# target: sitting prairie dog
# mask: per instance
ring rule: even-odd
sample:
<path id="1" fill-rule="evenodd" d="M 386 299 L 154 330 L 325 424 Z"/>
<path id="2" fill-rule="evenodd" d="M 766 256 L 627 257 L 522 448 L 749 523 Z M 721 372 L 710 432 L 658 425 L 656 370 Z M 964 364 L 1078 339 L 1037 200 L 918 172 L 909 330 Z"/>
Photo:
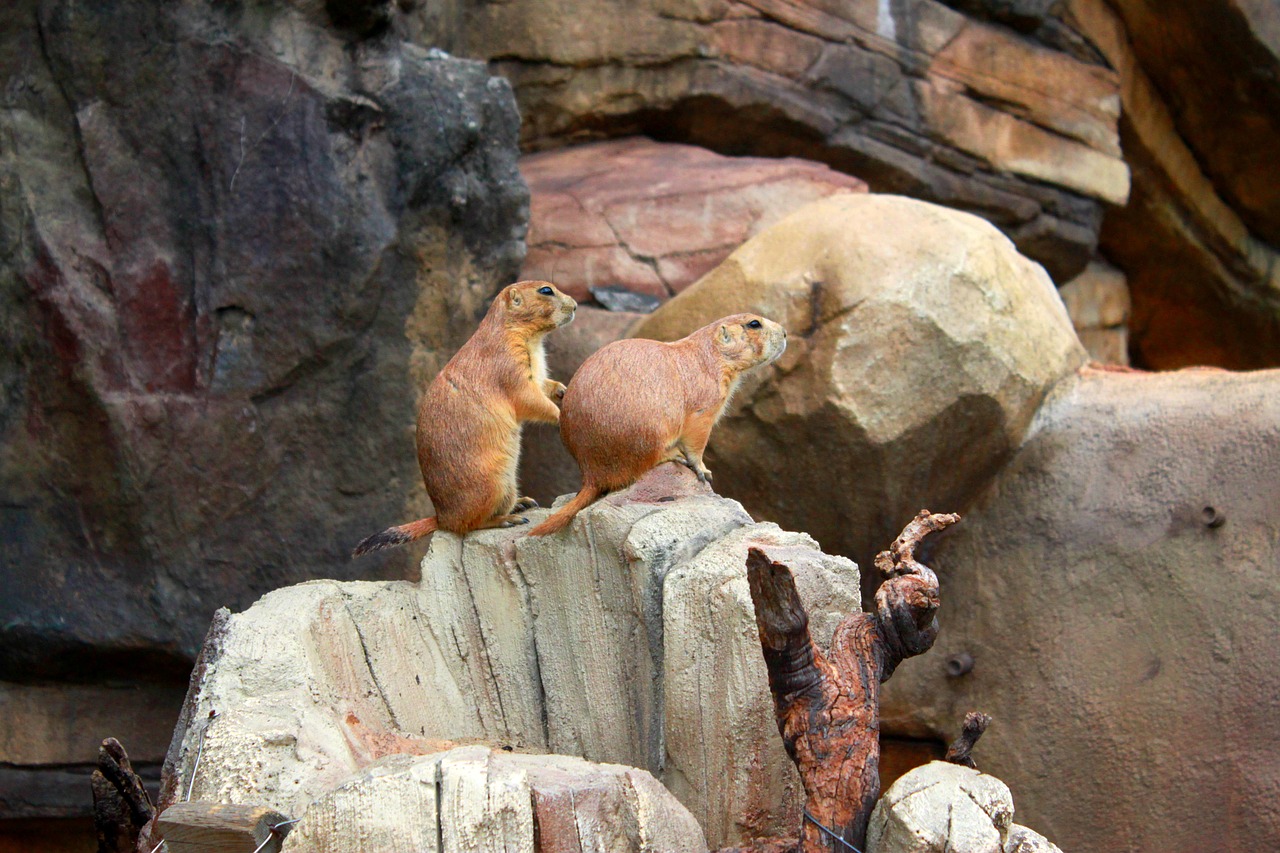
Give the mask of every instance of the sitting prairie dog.
<path id="1" fill-rule="evenodd" d="M 516 481 L 522 421 L 557 423 L 560 414 L 554 398 L 562 397 L 566 386 L 547 377 L 543 341 L 547 333 L 573 320 L 577 302 L 546 281 L 522 281 L 504 288 L 494 300 L 478 329 L 431 382 L 419 408 L 417 431 L 418 458 L 427 491 L 437 516 L 393 527 L 365 539 L 354 549 L 353 556 L 410 542 L 441 529 L 462 535 L 473 530 L 527 523 L 527 519 L 515 513 L 538 505 L 529 498 L 518 498 Z"/>
<path id="2" fill-rule="evenodd" d="M 750 313 L 724 317 L 671 344 L 634 338 L 611 343 L 590 356 L 572 378 L 562 401 L 561 438 L 582 471 L 583 485 L 576 497 L 529 532 L 538 537 L 564 528 L 578 512 L 607 492 L 625 487 L 659 464 L 673 460 L 689 466 L 704 483 L 712 477 L 702 459 L 712 429 L 724 411 L 744 371 L 774 361 L 786 348 L 786 330 L 775 322 Z"/>

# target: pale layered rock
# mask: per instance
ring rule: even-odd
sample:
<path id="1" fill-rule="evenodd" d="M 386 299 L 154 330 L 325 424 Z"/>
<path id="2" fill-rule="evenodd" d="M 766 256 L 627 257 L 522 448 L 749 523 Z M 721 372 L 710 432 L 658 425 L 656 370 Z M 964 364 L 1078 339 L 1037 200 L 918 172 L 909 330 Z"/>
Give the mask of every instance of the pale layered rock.
<path id="1" fill-rule="evenodd" d="M 980 767 L 1007 782 L 1017 796 L 1019 816 L 1067 850 L 1114 850 L 1118 838 L 1135 851 L 1267 850 L 1280 835 L 1280 808 L 1271 793 L 1280 785 L 1280 718 L 1273 712 L 1280 679 L 1274 660 L 1280 641 L 1280 593 L 1274 581 L 1280 553 L 1280 370 L 1239 373 L 1202 369 L 1160 374 L 1090 370 L 1061 384 L 1040 410 L 1022 446 L 948 540 L 940 542 L 932 560 L 944 582 L 943 626 L 930 658 L 900 669 L 883 688 L 882 730 L 947 741 L 965 712 L 980 708 L 996 720 L 974 753 Z M 968 676 L 949 677 L 942 662 L 964 652 L 976 662 Z"/>
<path id="2" fill-rule="evenodd" d="M 745 554 L 751 545 L 789 557 L 813 621 L 815 636 L 825 643 L 842 617 L 859 606 L 857 568 L 847 560 L 823 555 L 811 538 L 753 522 L 737 503 L 711 494 L 683 467 L 667 465 L 584 511 L 565 534 L 530 540 L 520 529 L 434 536 L 419 584 L 314 582 L 273 592 L 243 613 L 219 617 L 210 635 L 170 752 L 163 797 L 171 801 L 190 781 L 197 752 L 203 751 L 193 790 L 195 799 L 265 804 L 292 815 L 387 754 L 436 752 L 439 739 L 473 740 L 644 768 L 668 784 L 704 827 L 713 848 L 760 834 L 793 833 L 800 801 L 799 780 L 778 736 L 745 579 Z"/>
<path id="3" fill-rule="evenodd" d="M 1092 360 L 1105 364 L 1128 365 L 1128 326 L 1130 315 L 1130 294 L 1124 273 L 1103 261 L 1094 261 L 1083 273 L 1058 289 L 1078 337 Z"/>
<path id="4" fill-rule="evenodd" d="M 811 204 L 751 240 L 715 270 L 643 321 L 635 335 L 671 341 L 722 315 L 752 310 L 780 322 L 790 331 L 789 349 L 774 366 L 749 374 L 710 440 L 708 461 L 718 487 L 742 501 L 755 515 L 811 531 L 824 546 L 867 562 L 923 505 L 962 511 L 1017 446 L 1047 390 L 1086 359 L 1052 282 L 1040 267 L 1019 255 L 1008 239 L 978 217 L 899 197 L 847 194 Z"/>
<path id="5" fill-rule="evenodd" d="M 900 192 L 974 211 L 991 219 L 1062 282 L 1077 274 L 1092 255 L 1104 204 L 1124 203 L 1130 180 L 1117 135 L 1119 77 L 1093 51 L 1043 43 L 1008 26 L 987 23 L 934 0 L 887 4 L 871 0 L 836 3 L 760 0 L 684 3 L 648 0 L 620 5 L 602 0 L 565 6 L 560 0 L 518 0 L 502 4 L 467 4 L 467 13 L 440 24 L 433 36 L 469 55 L 489 58 L 514 84 L 524 117 L 523 143 L 535 149 L 557 147 L 568 141 L 642 133 L 738 154 L 803 156 L 858 175 L 877 191 Z M 657 277 L 620 255 L 596 259 L 602 268 L 658 286 Z"/>
<path id="6" fill-rule="evenodd" d="M 532 193 L 528 250 L 521 277 L 551 280 L 580 302 L 592 300 L 592 287 L 616 286 L 666 300 L 712 269 L 748 238 L 804 204 L 838 192 L 864 192 L 865 183 L 820 164 L 792 158 L 724 157 L 703 148 L 636 138 L 571 147 L 524 157 L 519 165 Z"/>
<path id="7" fill-rule="evenodd" d="M 953 850 L 968 853 L 1005 853 L 1005 841 L 1010 829 L 1014 812 L 1013 799 L 1008 787 L 998 779 L 968 767 L 936 760 L 909 772 L 897 780 L 878 801 L 868 824 L 867 853 L 948 853 Z"/>
<path id="8" fill-rule="evenodd" d="M 638 853 L 705 853 L 707 847 L 701 830 L 691 814 L 648 772 L 624 766 L 593 764 L 574 757 L 509 753 L 472 745 L 425 756 L 395 756 L 371 765 L 306 807 L 282 845 L 284 853 L 562 853 L 589 851 L 634 851 Z"/>

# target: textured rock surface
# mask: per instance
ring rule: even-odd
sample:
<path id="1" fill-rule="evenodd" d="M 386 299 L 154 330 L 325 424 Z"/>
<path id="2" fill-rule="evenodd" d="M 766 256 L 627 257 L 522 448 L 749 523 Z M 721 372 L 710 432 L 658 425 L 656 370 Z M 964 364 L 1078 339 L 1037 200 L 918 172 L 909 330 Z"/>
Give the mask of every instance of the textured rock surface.
<path id="1" fill-rule="evenodd" d="M 244 613 L 220 618 L 212 630 L 166 765 L 166 799 L 189 782 L 203 733 L 203 753 L 193 791 L 196 799 L 257 802 L 291 815 L 378 758 L 393 753 L 434 751 L 433 739 L 470 739 L 645 768 L 666 783 L 701 823 L 713 848 L 749 836 L 792 832 L 799 821 L 800 784 L 778 738 L 745 577 L 745 554 L 750 544 L 787 557 L 814 622 L 814 636 L 826 642 L 841 617 L 858 606 L 858 570 L 845 559 L 824 556 L 807 536 L 752 522 L 737 503 L 706 493 L 687 469 L 669 465 L 583 512 L 565 534 L 533 541 L 517 530 L 434 536 L 420 584 L 314 582 L 270 593 Z"/>
<path id="2" fill-rule="evenodd" d="M 1280 592 L 1275 581 L 1280 545 L 1280 371 L 1233 374 L 1209 369 L 1162 374 L 1091 371 L 1063 384 L 1043 406 L 1022 448 L 934 557 L 946 602 L 964 602 L 940 613 L 941 631 L 930 659 L 902 669 L 885 685 L 882 725 L 886 731 L 946 737 L 967 710 L 982 709 L 997 721 L 974 752 L 980 767 L 1004 780 L 1016 793 L 1020 816 L 1067 850 L 1181 851 L 1270 849 L 1280 837 L 1280 808 L 1273 793 L 1280 785 L 1277 647 L 1280 643 Z M 941 662 L 964 651 L 977 662 L 969 675 L 949 679 Z"/>
<path id="3" fill-rule="evenodd" d="M 1072 0 L 1069 17 L 1120 73 L 1123 111 L 1120 126 L 1125 156 L 1133 172 L 1133 191 L 1126 206 L 1107 212 L 1100 239 L 1106 255 L 1126 272 L 1133 297 L 1132 345 L 1140 366 L 1163 369 L 1202 364 L 1241 369 L 1280 365 L 1280 263 L 1276 243 L 1280 181 L 1276 158 L 1269 156 L 1280 130 L 1277 107 L 1275 10 L 1272 4 L 1218 0 L 1153 4 L 1132 0 Z"/>
<path id="4" fill-rule="evenodd" d="M 1078 337 L 1092 360 L 1105 364 L 1128 365 L 1128 326 L 1131 310 L 1130 294 L 1124 273 L 1104 262 L 1096 261 L 1088 266 L 1085 271 L 1060 288 L 1059 292 Z"/>
<path id="5" fill-rule="evenodd" d="M 935 761 L 911 771 L 899 779 L 884 793 L 872 814 L 868 829 L 867 843 L 868 853 L 949 853 L 954 850 L 969 853 L 1004 853 L 1005 838 L 1012 823 L 1014 804 L 1009 788 L 997 778 L 967 767 L 940 761 Z"/>
<path id="6" fill-rule="evenodd" d="M 719 487 L 762 517 L 808 530 L 825 546 L 865 563 L 923 506 L 963 510 L 1018 444 L 1045 392 L 1085 360 L 1058 294 L 1041 268 L 1024 259 L 994 227 L 974 216 L 899 197 L 846 194 L 811 204 L 749 241 L 717 269 L 647 318 L 635 331 L 636 336 L 673 340 L 720 316 L 750 309 L 780 321 L 791 333 L 788 350 L 774 366 L 747 379 L 711 439 L 708 463 Z"/>
<path id="7" fill-rule="evenodd" d="M 840 191 L 866 191 L 864 182 L 819 164 L 796 159 L 726 158 L 700 147 L 631 139 L 565 148 L 521 158 L 520 167 L 532 193 L 528 250 L 521 278 L 551 280 L 579 301 L 591 300 L 590 287 L 615 285 L 664 300 L 684 289 L 719 263 L 748 238 L 802 205 Z"/>
<path id="8" fill-rule="evenodd" d="M 210 615 L 220 605 L 244 606 L 269 589 L 310 577 L 405 576 L 414 570 L 408 555 L 351 564 L 349 549 L 363 534 L 409 514 L 422 491 L 411 448 L 414 393 L 470 331 L 486 297 L 518 272 L 528 196 L 516 169 L 517 114 L 509 87 L 477 63 L 429 53 L 391 34 L 363 43 L 328 21 L 322 4 L 133 3 L 126 15 L 111 5 L 25 0 L 7 7 L 0 33 L 0 128 L 0 281 L 3 411 L 0 428 L 0 678 L 184 678 Z"/>
<path id="9" fill-rule="evenodd" d="M 511 754 L 476 745 L 420 757 L 398 756 L 374 764 L 307 806 L 282 846 L 284 853 L 565 853 L 585 851 L 634 851 L 638 853 L 705 853 L 707 846 L 696 820 L 647 772 L 629 767 L 592 764 L 572 757 Z"/>
<path id="10" fill-rule="evenodd" d="M 542 148 L 575 139 L 636 133 L 700 144 L 724 153 L 798 156 L 821 161 L 866 180 L 874 190 L 909 194 L 978 212 L 1000 225 L 1024 251 L 1065 281 L 1081 269 L 1093 251 L 1103 204 L 1125 201 L 1129 178 L 1117 138 L 1118 77 L 1088 50 L 1065 52 L 1008 28 L 979 21 L 934 0 L 830 2 L 762 0 L 645 1 L 630 3 L 522 0 L 505 4 L 463 3 L 463 13 L 438 23 L 436 37 L 469 55 L 489 58 L 514 83 L 524 116 L 525 144 Z"/>

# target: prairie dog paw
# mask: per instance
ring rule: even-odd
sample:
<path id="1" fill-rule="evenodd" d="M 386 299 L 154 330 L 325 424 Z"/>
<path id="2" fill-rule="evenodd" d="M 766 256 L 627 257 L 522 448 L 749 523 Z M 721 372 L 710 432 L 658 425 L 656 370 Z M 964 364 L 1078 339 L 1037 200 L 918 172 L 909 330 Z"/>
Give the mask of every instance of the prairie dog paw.
<path id="1" fill-rule="evenodd" d="M 563 399 L 567 387 L 563 383 L 549 379 L 544 381 L 544 392 L 551 400 L 559 401 Z"/>

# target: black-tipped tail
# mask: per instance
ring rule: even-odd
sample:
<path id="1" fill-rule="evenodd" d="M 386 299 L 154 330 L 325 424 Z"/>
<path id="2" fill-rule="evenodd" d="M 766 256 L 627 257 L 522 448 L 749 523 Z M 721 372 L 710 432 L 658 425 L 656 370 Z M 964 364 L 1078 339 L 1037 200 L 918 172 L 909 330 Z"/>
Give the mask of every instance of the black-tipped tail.
<path id="1" fill-rule="evenodd" d="M 398 546 L 426 536 L 436 531 L 438 526 L 436 517 L 432 517 L 390 528 L 366 538 L 358 544 L 352 553 L 352 557 L 356 558 L 368 553 Z"/>

